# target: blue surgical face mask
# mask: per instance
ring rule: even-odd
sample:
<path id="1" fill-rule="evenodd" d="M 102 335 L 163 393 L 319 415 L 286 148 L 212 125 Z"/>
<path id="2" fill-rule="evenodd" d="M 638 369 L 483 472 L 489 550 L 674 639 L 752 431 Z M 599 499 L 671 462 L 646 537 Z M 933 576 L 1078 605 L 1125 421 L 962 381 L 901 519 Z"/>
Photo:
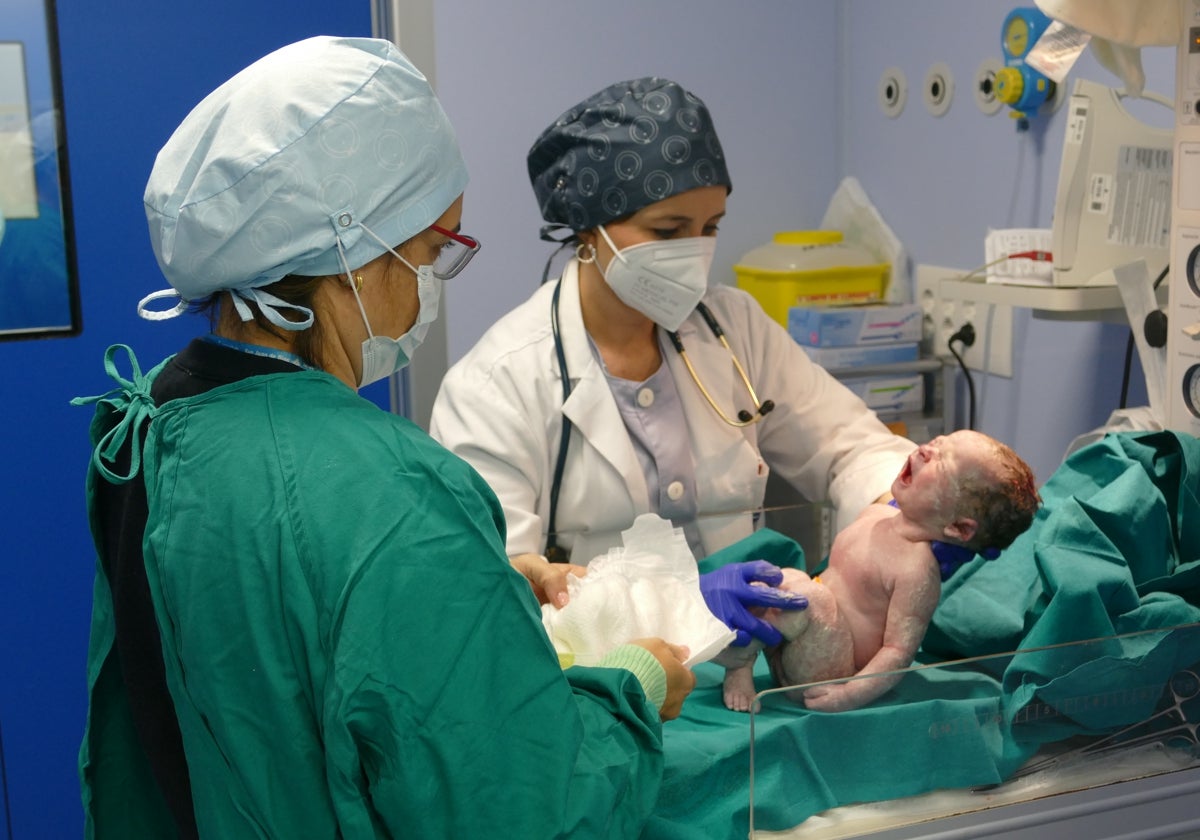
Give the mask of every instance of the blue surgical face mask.
<path id="1" fill-rule="evenodd" d="M 424 340 L 430 325 L 437 319 L 442 281 L 434 275 L 432 265 L 414 266 L 393 250 L 389 249 L 390 253 L 415 272 L 417 278 L 419 306 L 418 316 L 411 328 L 398 338 L 373 334 L 360 298 L 359 305 L 369 337 L 362 342 L 362 370 L 358 387 L 363 387 L 385 378 L 407 366 L 416 350 Z M 356 287 L 352 284 L 356 297 L 358 293 Z"/>

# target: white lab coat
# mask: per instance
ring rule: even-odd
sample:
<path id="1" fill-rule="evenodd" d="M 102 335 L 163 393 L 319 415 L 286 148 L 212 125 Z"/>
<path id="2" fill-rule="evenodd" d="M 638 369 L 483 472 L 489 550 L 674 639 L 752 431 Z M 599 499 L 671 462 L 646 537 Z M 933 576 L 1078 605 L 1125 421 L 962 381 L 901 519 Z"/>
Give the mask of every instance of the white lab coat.
<path id="1" fill-rule="evenodd" d="M 573 425 L 557 511 L 559 543 L 571 549 L 571 562 L 584 564 L 621 543 L 619 533 L 650 508 L 648 486 L 603 370 L 593 356 L 582 321 L 576 261 L 572 260 L 563 273 L 559 312 L 560 330 L 573 390 L 564 406 L 550 318 L 553 283 L 544 284 L 530 299 L 499 320 L 445 376 L 432 413 L 431 435 L 475 467 L 499 497 L 506 517 L 508 554 L 544 551 L 550 492 L 564 413 Z M 769 318 L 750 295 L 733 287 L 711 287 L 704 298 L 762 400 L 773 400 L 776 408 L 760 423 L 740 428 L 727 425 L 708 405 L 673 347 L 664 352 L 683 406 L 694 461 L 700 533 L 707 554 L 749 535 L 755 527 L 752 512 L 762 506 L 769 470 L 775 470 L 810 501 L 830 501 L 836 509 L 839 529 L 888 489 L 916 444 L 892 434 L 856 395 L 811 361 L 781 326 Z M 701 381 L 730 417 L 754 407 L 727 353 L 698 313 L 691 314 L 678 333 Z"/>

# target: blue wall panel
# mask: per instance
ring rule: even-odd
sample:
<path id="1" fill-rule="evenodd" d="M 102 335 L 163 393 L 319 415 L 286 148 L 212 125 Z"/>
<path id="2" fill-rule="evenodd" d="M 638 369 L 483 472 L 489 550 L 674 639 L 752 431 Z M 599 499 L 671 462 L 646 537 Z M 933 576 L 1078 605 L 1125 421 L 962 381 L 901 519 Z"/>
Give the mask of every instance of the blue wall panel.
<path id="1" fill-rule="evenodd" d="M 136 301 L 165 284 L 149 248 L 141 197 L 156 152 L 189 109 L 207 92 L 243 66 L 283 44 L 316 34 L 369 35 L 370 4 L 300 0 L 284 4 L 253 0 L 222 0 L 178 5 L 137 0 L 108 0 L 102 4 L 62 1 L 58 9 L 67 137 L 75 218 L 84 330 L 76 338 L 0 343 L 0 391 L 4 396 L 0 458 L 6 469 L 0 512 L 0 723 L 3 727 L 14 836 L 21 839 L 81 837 L 83 824 L 76 777 L 76 754 L 85 716 L 85 663 L 94 555 L 86 524 L 83 493 L 90 409 L 69 407 L 71 397 L 107 391 L 102 365 L 103 350 L 113 342 L 130 343 L 147 369 L 205 326 L 195 317 L 151 324 L 136 317 Z"/>

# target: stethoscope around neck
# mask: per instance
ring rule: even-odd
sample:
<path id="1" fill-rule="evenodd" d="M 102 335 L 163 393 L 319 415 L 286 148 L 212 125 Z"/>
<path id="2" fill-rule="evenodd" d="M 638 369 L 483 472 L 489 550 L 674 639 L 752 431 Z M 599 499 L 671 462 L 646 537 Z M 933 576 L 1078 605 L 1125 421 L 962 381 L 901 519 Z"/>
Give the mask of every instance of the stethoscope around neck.
<path id="1" fill-rule="evenodd" d="M 729 417 L 713 398 L 696 373 L 677 331 L 666 331 L 669 339 L 683 361 L 692 379 L 709 405 L 726 424 L 735 427 L 744 427 L 761 421 L 776 407 L 772 400 L 760 401 L 742 365 L 726 339 L 723 328 L 709 309 L 702 301 L 695 306 L 712 333 L 727 351 L 756 409 L 753 413 L 745 409 L 739 410 L 736 419 Z M 544 554 L 550 562 L 569 563 L 569 551 L 557 543 L 556 520 L 557 507 L 570 439 L 572 423 L 563 412 L 561 439 L 549 496 L 549 510 L 547 522 L 547 540 Z M 551 324 L 556 356 L 562 380 L 563 402 L 564 407 L 572 388 L 561 336 L 559 318 L 559 302 L 562 283 L 561 277 L 557 282 L 552 295 Z"/>

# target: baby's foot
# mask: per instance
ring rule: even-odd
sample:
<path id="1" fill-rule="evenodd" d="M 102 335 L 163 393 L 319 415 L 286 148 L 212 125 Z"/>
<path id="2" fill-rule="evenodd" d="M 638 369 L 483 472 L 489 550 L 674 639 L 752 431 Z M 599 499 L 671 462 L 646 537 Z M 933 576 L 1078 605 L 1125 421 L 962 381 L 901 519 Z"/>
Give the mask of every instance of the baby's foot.
<path id="1" fill-rule="evenodd" d="M 724 693 L 723 697 L 726 707 L 734 711 L 749 712 L 756 693 L 753 680 L 753 662 L 744 668 L 727 670 L 723 687 Z"/>

